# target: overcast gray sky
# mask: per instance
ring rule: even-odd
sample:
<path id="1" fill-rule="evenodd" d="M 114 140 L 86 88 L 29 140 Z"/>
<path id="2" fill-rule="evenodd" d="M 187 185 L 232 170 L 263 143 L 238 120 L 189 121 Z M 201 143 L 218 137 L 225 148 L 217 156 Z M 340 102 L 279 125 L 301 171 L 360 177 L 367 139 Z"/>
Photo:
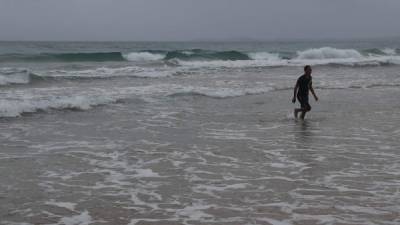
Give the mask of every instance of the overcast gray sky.
<path id="1" fill-rule="evenodd" d="M 233 39 L 250 38 L 265 40 L 282 38 L 286 39 L 309 38 L 315 39 L 328 38 L 391 37 L 400 35 L 400 0 L 0 0 L 0 40 L 92 40 L 96 41 L 109 40 L 135 41 L 156 40 L 169 40 Z"/>

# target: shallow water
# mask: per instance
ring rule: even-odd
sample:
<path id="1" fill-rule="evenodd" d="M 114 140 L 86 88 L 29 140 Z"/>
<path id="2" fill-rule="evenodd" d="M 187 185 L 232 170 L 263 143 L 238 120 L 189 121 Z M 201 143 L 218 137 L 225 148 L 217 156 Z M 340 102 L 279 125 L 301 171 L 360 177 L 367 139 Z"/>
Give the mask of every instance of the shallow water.
<path id="1" fill-rule="evenodd" d="M 389 103 L 394 101 L 399 92 L 396 87 L 383 90 L 379 89 L 355 89 L 345 92 L 338 90 L 318 91 L 321 101 L 313 104 L 314 108 L 305 121 L 294 120 L 291 115 L 290 94 L 284 91 L 266 95 L 246 96 L 221 100 L 196 96 L 177 97 L 154 103 L 139 102 L 117 103 L 111 106 L 103 106 L 87 111 L 68 111 L 33 114 L 14 119 L 4 119 L 1 123 L 2 144 L 1 165 L 1 224 L 233 224 L 396 224 L 400 222 L 399 170 L 399 107 Z"/>
<path id="2" fill-rule="evenodd" d="M 303 121 L 293 119 L 292 86 L 303 69 L 299 66 L 258 66 L 246 61 L 186 61 L 187 65 L 167 65 L 158 62 L 62 62 L 4 62 L 0 63 L 4 83 L 0 91 L 0 224 L 161 224 L 254 224 L 277 225 L 396 225 L 400 223 L 400 142 L 399 65 L 324 65 L 314 66 L 313 82 L 320 100 L 316 102 L 311 99 L 312 110 Z M 26 73 L 21 68 L 35 74 L 24 80 Z"/>

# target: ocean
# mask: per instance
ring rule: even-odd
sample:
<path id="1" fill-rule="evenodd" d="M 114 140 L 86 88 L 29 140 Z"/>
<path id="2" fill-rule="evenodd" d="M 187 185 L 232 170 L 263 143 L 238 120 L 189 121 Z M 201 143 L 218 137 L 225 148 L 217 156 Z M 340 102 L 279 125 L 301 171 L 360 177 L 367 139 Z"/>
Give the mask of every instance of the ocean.
<path id="1" fill-rule="evenodd" d="M 400 219 L 400 39 L 383 40 L 248 42 L 0 42 L 0 225 L 62 224 L 71 225 L 107 224 L 142 225 L 153 224 L 162 225 L 221 224 L 254 225 L 399 225 Z M 310 98 L 311 110 L 304 121 L 293 118 L 293 109 L 299 105 L 291 103 L 293 88 L 305 65 L 313 66 L 313 85 L 320 101 Z"/>

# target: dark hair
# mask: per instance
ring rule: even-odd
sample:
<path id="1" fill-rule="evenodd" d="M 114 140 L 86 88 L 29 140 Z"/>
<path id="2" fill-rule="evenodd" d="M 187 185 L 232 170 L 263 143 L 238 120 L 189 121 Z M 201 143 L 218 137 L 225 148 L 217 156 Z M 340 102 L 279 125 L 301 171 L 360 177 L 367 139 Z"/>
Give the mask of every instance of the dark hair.
<path id="1" fill-rule="evenodd" d="M 310 65 L 306 65 L 305 67 L 304 65 L 304 71 L 308 70 L 306 69 L 311 69 L 311 66 Z"/>

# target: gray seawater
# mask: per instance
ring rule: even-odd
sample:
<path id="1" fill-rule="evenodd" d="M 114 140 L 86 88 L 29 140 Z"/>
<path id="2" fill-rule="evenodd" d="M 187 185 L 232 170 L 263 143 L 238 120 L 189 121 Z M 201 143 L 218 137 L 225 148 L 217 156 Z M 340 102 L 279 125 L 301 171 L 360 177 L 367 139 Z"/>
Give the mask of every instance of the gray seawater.
<path id="1" fill-rule="evenodd" d="M 400 100 L 400 42 L 396 40 L 379 41 L 248 43 L 100 43 L 2 42 L 0 46 L 0 225 L 56 224 L 81 225 L 88 224 L 244 224 L 290 225 L 400 225 Z M 292 88 L 305 63 L 313 65 L 313 84 L 320 99 L 318 103 L 311 99 L 312 110 L 303 121 L 293 119 Z"/>

